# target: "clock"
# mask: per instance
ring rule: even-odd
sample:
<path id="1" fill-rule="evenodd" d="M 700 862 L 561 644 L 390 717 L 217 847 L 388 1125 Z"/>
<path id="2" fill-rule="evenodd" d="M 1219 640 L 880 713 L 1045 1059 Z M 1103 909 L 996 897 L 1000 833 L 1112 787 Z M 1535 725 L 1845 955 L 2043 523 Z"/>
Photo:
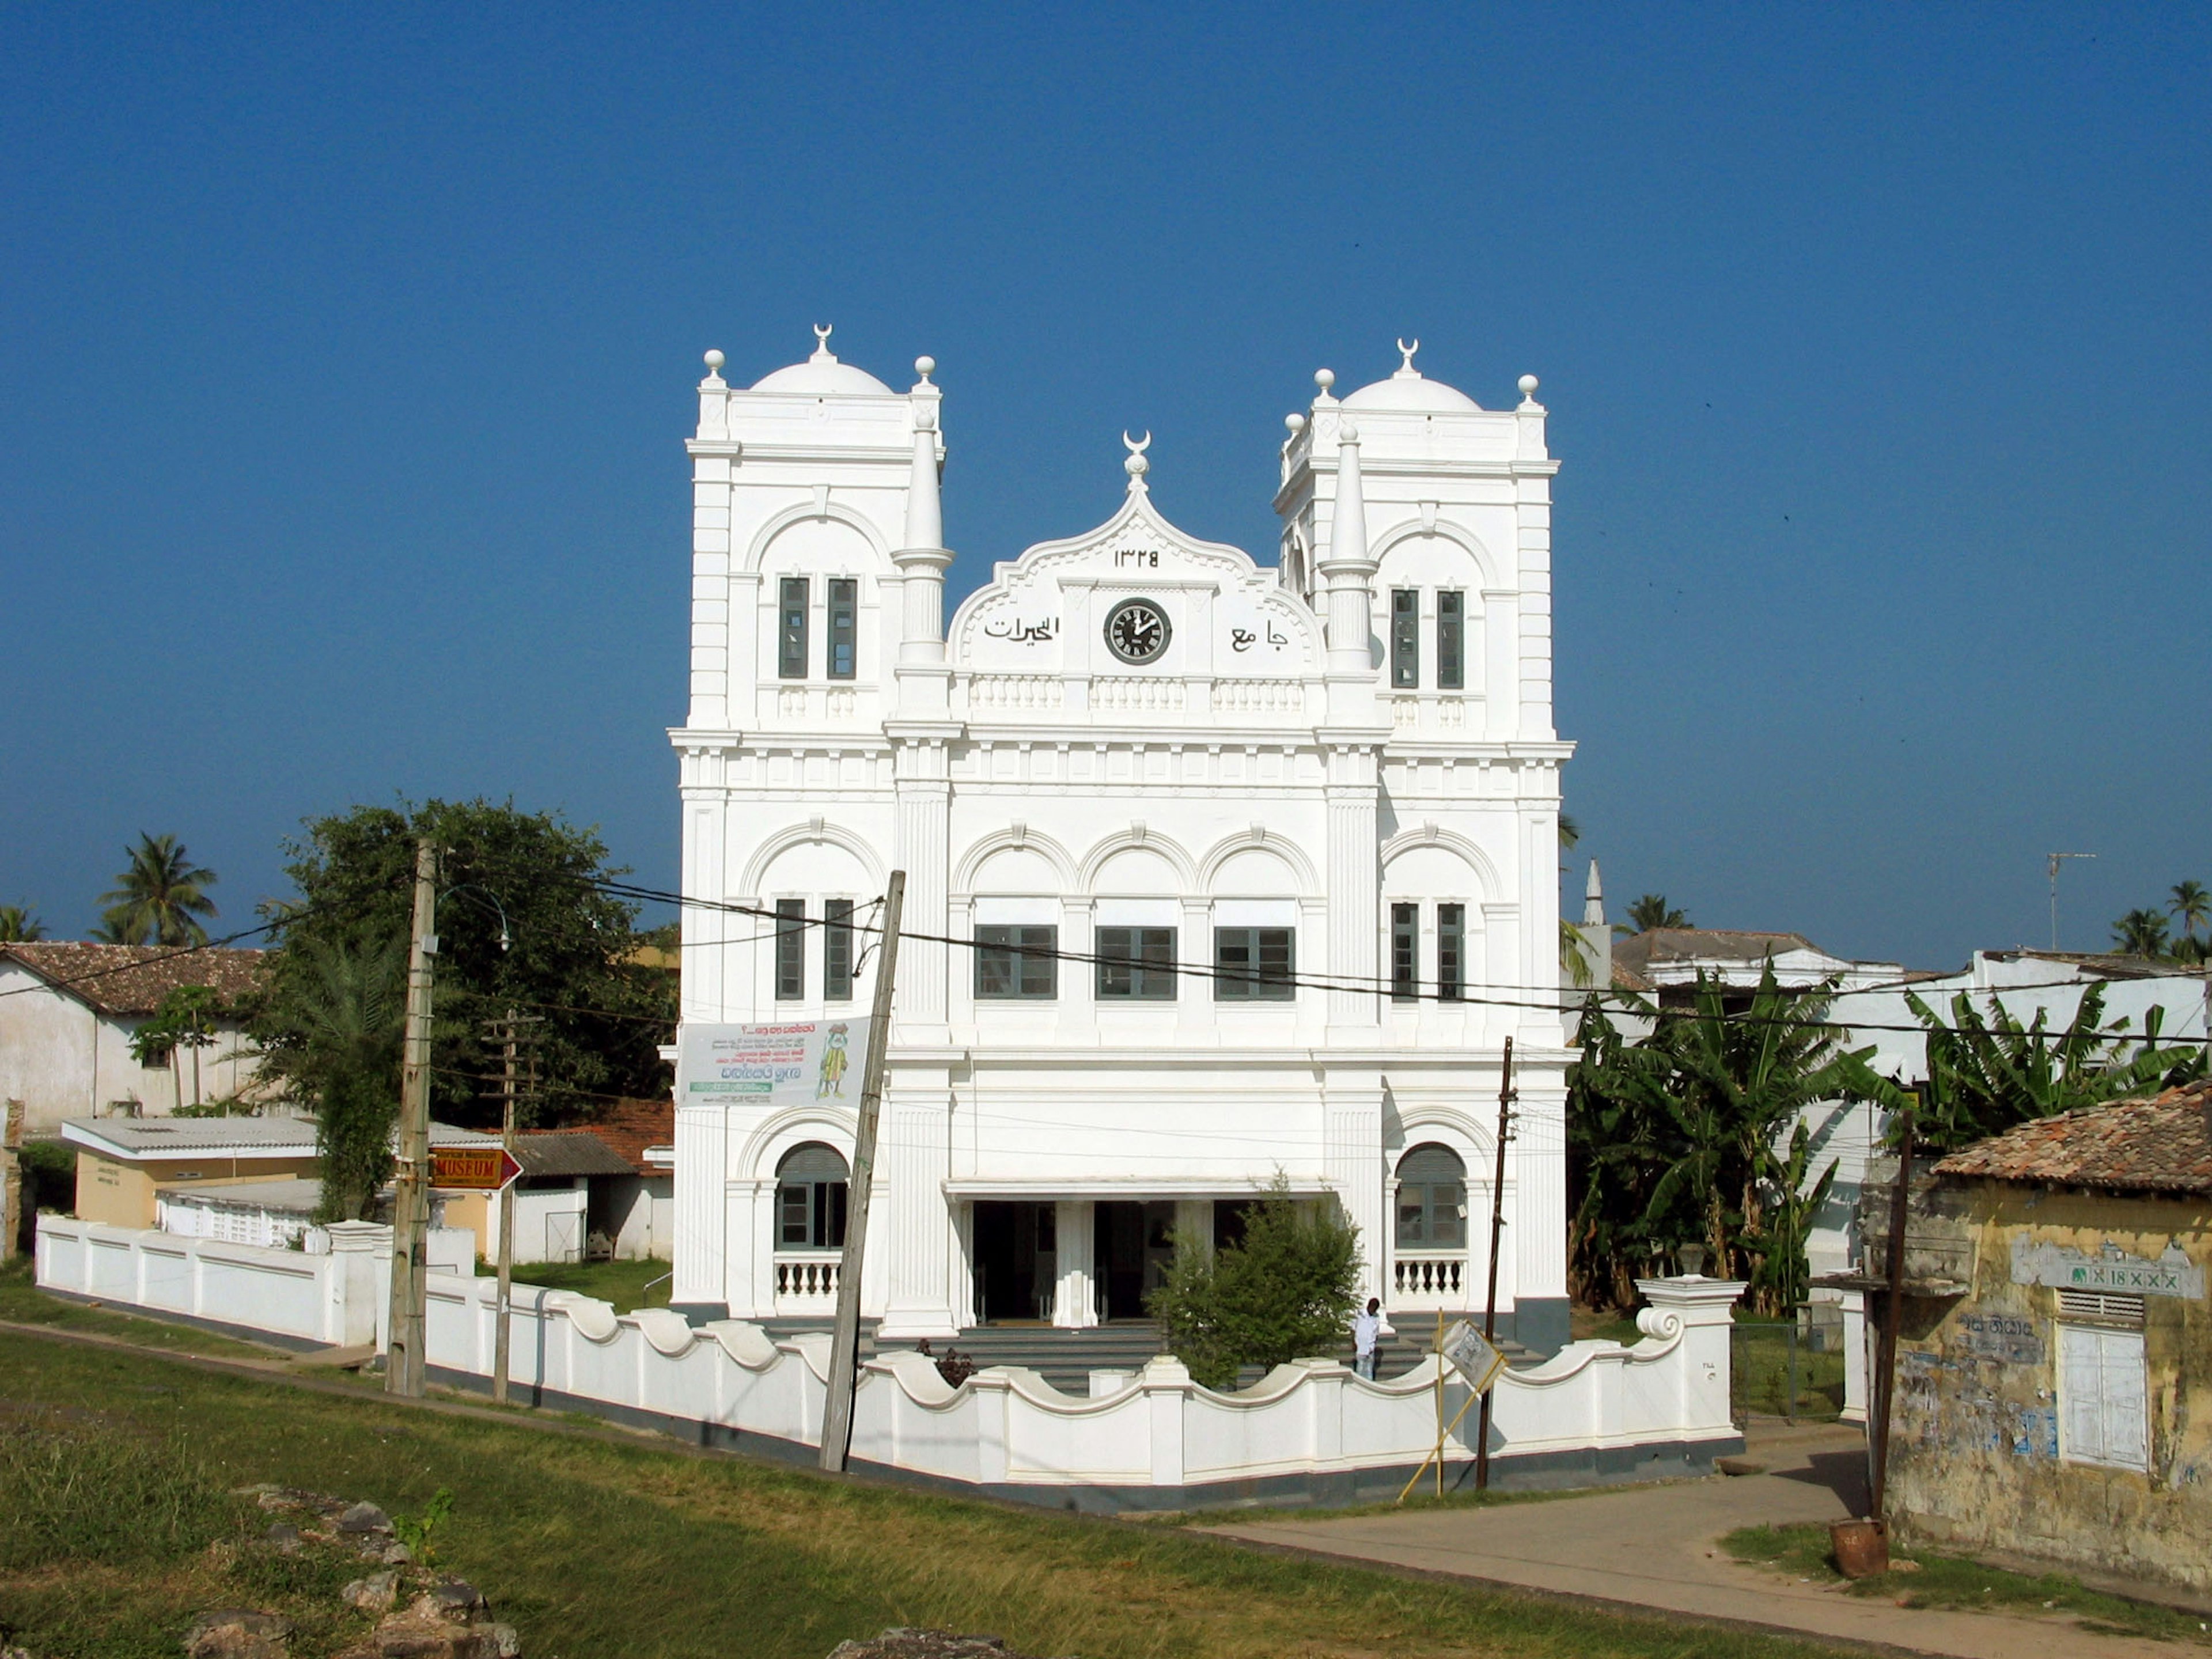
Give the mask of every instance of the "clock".
<path id="1" fill-rule="evenodd" d="M 1115 606 L 1105 621 L 1104 637 L 1110 650 L 1124 662 L 1139 665 L 1154 662 L 1164 653 L 1171 635 L 1169 619 L 1158 605 L 1146 599 L 1129 599 Z"/>

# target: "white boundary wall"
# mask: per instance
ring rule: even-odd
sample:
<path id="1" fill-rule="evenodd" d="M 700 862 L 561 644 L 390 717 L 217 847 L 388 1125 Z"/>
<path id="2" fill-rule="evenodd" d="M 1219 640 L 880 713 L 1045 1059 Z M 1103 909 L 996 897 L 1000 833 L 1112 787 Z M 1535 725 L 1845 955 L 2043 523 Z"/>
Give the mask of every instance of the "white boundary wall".
<path id="1" fill-rule="evenodd" d="M 896 1351 L 862 1365 L 854 1414 L 854 1460 L 961 1485 L 1001 1488 L 1198 1488 L 1407 1468 L 1436 1442 L 1435 1359 L 1396 1380 L 1367 1382 L 1334 1360 L 1295 1361 L 1234 1395 L 1204 1389 L 1173 1358 L 1157 1358 L 1117 1391 L 1094 1399 L 1063 1394 L 1026 1369 L 991 1368 L 952 1389 L 921 1354 Z M 515 1388 L 793 1449 L 817 1445 L 826 1391 L 829 1338 L 819 1334 L 775 1341 L 751 1322 L 724 1320 L 696 1328 L 666 1309 L 617 1316 L 607 1304 L 576 1294 L 515 1286 L 511 1370 Z M 1504 1373 L 1495 1395 L 1493 1459 L 1534 1473 L 1629 1473 L 1652 1462 L 1698 1462 L 1741 1443 L 1729 1416 L 1729 1316 L 1741 1284 L 1692 1278 L 1638 1282 L 1647 1301 L 1639 1342 L 1577 1341 L 1540 1366 Z M 252 1249 L 40 1217 L 39 1284 L 117 1303 L 325 1342 L 362 1341 L 382 1323 L 389 1231 L 363 1226 L 334 1238 L 331 1256 Z M 495 1279 L 436 1271 L 428 1277 L 428 1361 L 449 1373 L 487 1376 L 494 1352 Z M 1473 1413 L 1446 1449 L 1449 1465 L 1471 1462 Z M 1457 1412 L 1465 1388 L 1448 1379 L 1446 1410 Z"/>

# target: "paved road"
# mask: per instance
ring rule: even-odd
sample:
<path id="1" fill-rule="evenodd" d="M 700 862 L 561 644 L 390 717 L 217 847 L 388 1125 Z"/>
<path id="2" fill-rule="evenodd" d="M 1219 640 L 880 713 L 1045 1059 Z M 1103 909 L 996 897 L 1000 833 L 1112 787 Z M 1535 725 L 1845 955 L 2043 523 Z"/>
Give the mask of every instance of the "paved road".
<path id="1" fill-rule="evenodd" d="M 1738 1563 L 1717 1551 L 1715 1539 L 1745 1524 L 1826 1522 L 1864 1510 L 1864 1450 L 1857 1429 L 1824 1425 L 1755 1432 L 1748 1455 L 1768 1468 L 1759 1475 L 1677 1483 L 1540 1503 L 1315 1520 L 1240 1522 L 1213 1529 L 1227 1536 L 1668 1611 L 1758 1624 L 1814 1636 L 1872 1643 L 1956 1659 L 2026 1659 L 2027 1656 L 2080 1656 L 2081 1659 L 2185 1659 L 2189 1650 L 2147 1639 L 2088 1635 L 2067 1619 L 1905 1608 Z"/>

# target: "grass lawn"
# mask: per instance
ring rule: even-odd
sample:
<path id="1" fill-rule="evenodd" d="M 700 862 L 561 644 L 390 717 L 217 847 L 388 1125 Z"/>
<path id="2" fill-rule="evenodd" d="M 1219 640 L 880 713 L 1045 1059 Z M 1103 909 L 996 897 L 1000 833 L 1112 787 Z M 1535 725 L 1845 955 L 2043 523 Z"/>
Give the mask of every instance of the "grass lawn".
<path id="1" fill-rule="evenodd" d="M 579 1293 L 611 1303 L 617 1313 L 629 1312 L 646 1306 L 666 1307 L 672 1282 L 667 1279 L 671 1267 L 669 1261 L 651 1259 L 568 1264 L 554 1263 L 519 1264 L 514 1270 L 514 1282 Z M 649 1296 L 646 1287 L 654 1280 L 662 1281 L 653 1285 Z M 479 1272 L 496 1271 L 479 1267 Z"/>
<path id="2" fill-rule="evenodd" d="M 688 1454 L 646 1437 L 569 1433 L 205 1370 L 155 1352 L 96 1348 L 18 1334 L 0 1340 L 0 1443 L 19 1504 L 0 1531 L 0 1626 L 40 1656 L 172 1655 L 191 1615 L 213 1604 L 257 1604 L 299 1613 L 326 1604 L 338 1563 L 289 1562 L 246 1546 L 267 1518 L 229 1490 L 265 1481 L 378 1503 L 395 1514 L 419 1514 L 441 1486 L 456 1498 L 439 1535 L 441 1563 L 471 1579 L 520 1632 L 527 1659 L 732 1654 L 820 1659 L 840 1640 L 903 1623 L 993 1632 L 1025 1652 L 1106 1659 L 1142 1656 L 1491 1655 L 1735 1659 L 1826 1652 L 1817 1645 L 1645 1620 L 1245 1550 L 1180 1529 L 1127 1525 L 825 1479 L 806 1471 Z M 99 1466 L 73 1485 L 73 1513 L 52 1477 L 26 1477 L 59 1434 L 76 1437 Z M 348 1638 L 345 1614 L 305 1619 L 292 1651 L 308 1659 Z M 100 1492 L 98 1523 L 86 1528 L 82 1493 Z"/>
<path id="3" fill-rule="evenodd" d="M 1893 1550 L 1892 1561 L 1911 1564 L 1910 1570 L 1856 1581 L 1844 1580 L 1834 1565 L 1826 1527 L 1809 1525 L 1744 1528 L 1724 1536 L 1721 1546 L 1735 1558 L 1820 1583 L 1843 1585 L 1850 1594 L 1884 1597 L 1911 1607 L 2069 1613 L 2088 1631 L 2206 1643 L 2212 1638 L 2197 1616 L 2089 1589 L 2070 1577 L 2055 1574 L 2033 1576 L 1980 1565 L 1968 1559 L 1929 1552 Z"/>

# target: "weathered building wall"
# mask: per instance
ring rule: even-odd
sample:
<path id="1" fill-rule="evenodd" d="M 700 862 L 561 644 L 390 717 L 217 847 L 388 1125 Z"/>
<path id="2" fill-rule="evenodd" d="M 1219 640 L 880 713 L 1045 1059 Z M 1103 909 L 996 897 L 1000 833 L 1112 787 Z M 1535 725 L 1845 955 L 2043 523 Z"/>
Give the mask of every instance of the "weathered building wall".
<path id="1" fill-rule="evenodd" d="M 1899 1348 L 1890 1482 L 1890 1519 L 1899 1540 L 2007 1551 L 2091 1569 L 2212 1589 L 2212 1306 L 2203 1297 L 2206 1268 L 2212 1266 L 2212 1208 L 2201 1201 L 2106 1196 L 1993 1182 L 1943 1188 L 1915 1200 L 1932 1210 L 1931 1224 L 1951 1221 L 1971 1246 L 1971 1292 L 1959 1297 L 1909 1299 Z M 2172 1276 L 2182 1293 L 2142 1297 L 2147 1443 L 2143 1472 L 2081 1461 L 2070 1441 L 2058 1358 L 2059 1326 L 2099 1322 L 2060 1313 L 2058 1291 L 2047 1283 L 2021 1283 L 2016 1250 L 2054 1248 L 2094 1260 L 2189 1264 Z"/>

